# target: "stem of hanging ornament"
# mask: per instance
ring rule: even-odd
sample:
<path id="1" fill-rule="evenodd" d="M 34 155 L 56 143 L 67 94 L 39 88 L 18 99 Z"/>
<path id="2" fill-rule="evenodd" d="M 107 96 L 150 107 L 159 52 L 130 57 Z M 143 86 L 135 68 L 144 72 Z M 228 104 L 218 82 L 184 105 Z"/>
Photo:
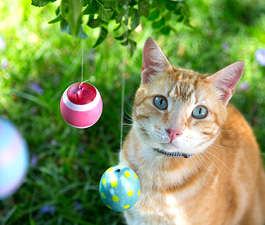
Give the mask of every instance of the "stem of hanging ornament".
<path id="1" fill-rule="evenodd" d="M 124 57 L 123 58 L 123 64 L 124 68 L 123 66 L 122 77 L 122 91 L 121 95 L 122 93 L 121 104 L 121 126 L 120 130 L 121 128 L 120 143 L 120 150 L 122 150 L 123 140 L 123 131 L 124 115 L 124 107 L 125 91 L 125 74 L 126 64 L 126 53 L 123 54 Z M 126 30 L 126 33 L 128 39 L 128 30 Z M 129 2 L 129 1 L 127 0 L 126 3 L 128 6 Z M 127 12 L 127 19 L 129 18 L 128 15 L 128 9 Z"/>
<path id="2" fill-rule="evenodd" d="M 120 143 L 120 150 L 122 150 L 123 140 L 123 131 L 124 115 L 124 104 L 125 88 L 125 67 L 126 63 L 125 62 L 123 63 L 124 65 L 124 69 L 122 73 L 122 91 L 121 95 L 122 93 L 121 104 L 121 128 Z M 123 60 L 125 61 L 127 60 Z"/>
<path id="3" fill-rule="evenodd" d="M 81 83 L 83 83 L 83 63 L 84 65 L 83 58 L 84 53 L 83 48 L 83 39 L 81 40 L 82 46 L 82 56 L 80 57 L 82 57 L 81 61 L 82 59 L 81 64 Z"/>

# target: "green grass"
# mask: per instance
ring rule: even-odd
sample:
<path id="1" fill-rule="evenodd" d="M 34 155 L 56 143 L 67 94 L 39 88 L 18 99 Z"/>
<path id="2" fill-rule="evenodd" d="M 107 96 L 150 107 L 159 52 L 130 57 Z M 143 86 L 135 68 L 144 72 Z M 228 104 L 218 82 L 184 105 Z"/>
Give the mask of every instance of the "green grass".
<path id="1" fill-rule="evenodd" d="M 6 50 L 0 50 L 0 61 L 5 58 L 9 61 L 8 69 L 0 71 L 0 115 L 7 117 L 15 123 L 27 141 L 31 156 L 36 156 L 38 160 L 35 168 L 30 167 L 25 183 L 13 197 L 0 202 L 0 223 L 5 224 L 114 224 L 123 224 L 122 214 L 113 212 L 104 206 L 98 193 L 98 184 L 101 176 L 108 167 L 117 164 L 120 145 L 120 122 L 122 73 L 126 76 L 125 104 L 126 114 L 125 123 L 130 123 L 131 108 L 135 91 L 140 83 L 141 55 L 144 42 L 148 36 L 155 38 L 172 63 L 176 66 L 194 70 L 204 73 L 212 73 L 233 62 L 243 59 L 246 63 L 246 69 L 241 82 L 248 82 L 249 86 L 248 90 L 236 91 L 232 100 L 245 116 L 253 128 L 262 150 L 265 151 L 265 68 L 256 63 L 254 54 L 257 49 L 265 48 L 264 39 L 265 15 L 261 13 L 265 6 L 262 0 L 247 1 L 201 1 L 189 0 L 192 28 L 179 25 L 174 21 L 169 21 L 178 31 L 167 36 L 160 35 L 151 30 L 149 21 L 142 21 L 143 31 L 133 35 L 138 45 L 133 57 L 129 56 L 129 51 L 110 37 L 95 49 L 91 49 L 97 38 L 98 30 L 85 30 L 92 35 L 90 39 L 84 41 L 84 79 L 96 86 L 102 95 L 104 106 L 102 117 L 93 127 L 83 130 L 72 128 L 64 122 L 60 114 L 59 103 L 63 91 L 71 84 L 81 79 L 81 40 L 75 42 L 70 36 L 60 33 L 58 25 L 48 25 L 47 21 L 53 18 L 55 5 L 40 9 L 31 6 L 29 0 L 16 1 L 16 4 L 6 0 L 0 2 L 0 36 L 5 36 Z M 57 207 L 53 214 L 39 212 L 46 205 Z M 36 93 L 30 86 L 36 82 L 43 90 L 43 94 Z M 129 129 L 125 126 L 125 135 Z"/>

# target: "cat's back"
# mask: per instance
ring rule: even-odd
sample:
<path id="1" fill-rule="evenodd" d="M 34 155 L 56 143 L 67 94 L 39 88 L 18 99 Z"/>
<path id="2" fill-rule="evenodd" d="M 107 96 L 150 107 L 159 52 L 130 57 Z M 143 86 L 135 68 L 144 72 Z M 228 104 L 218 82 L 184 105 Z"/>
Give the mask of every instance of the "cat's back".
<path id="1" fill-rule="evenodd" d="M 229 145 L 232 148 L 242 147 L 246 149 L 246 151 L 249 151 L 256 152 L 259 156 L 260 152 L 259 147 L 252 129 L 244 117 L 241 113 L 236 107 L 229 103 L 227 107 L 227 118 L 221 130 L 220 129 L 221 133 L 222 141 L 223 141 L 225 145 Z M 224 142 L 228 140 L 227 141 L 233 140 L 229 143 Z M 252 146 L 252 150 L 249 147 Z"/>
<path id="2" fill-rule="evenodd" d="M 259 146 L 257 142 L 254 134 L 252 129 L 244 117 L 241 113 L 236 107 L 229 103 L 227 107 L 227 114 L 228 112 L 227 118 L 224 124 L 220 130 L 219 140 L 216 141 L 222 146 L 228 150 L 223 152 L 219 149 L 224 157 L 234 158 L 229 154 L 233 154 L 236 160 L 238 156 L 239 157 L 243 157 L 244 163 L 247 166 L 252 167 L 256 167 L 257 165 L 262 166 L 262 164 Z M 229 159 L 225 160 L 229 162 Z"/>
<path id="3" fill-rule="evenodd" d="M 227 193 L 231 194 L 231 187 L 233 190 L 233 195 L 229 209 L 230 211 L 234 211 L 241 219 L 239 223 L 240 225 L 245 224 L 261 224 L 263 223 L 258 221 L 264 221 L 265 213 L 265 176 L 259 147 L 252 129 L 239 110 L 235 108 L 232 104 L 228 104 L 227 109 L 228 114 L 225 122 L 220 131 L 219 137 L 210 150 L 214 156 L 211 159 L 222 172 L 229 175 L 222 178 L 227 180 L 222 183 L 230 185 L 226 187 L 223 187 L 227 189 Z M 241 212 L 248 212 L 240 216 Z"/>

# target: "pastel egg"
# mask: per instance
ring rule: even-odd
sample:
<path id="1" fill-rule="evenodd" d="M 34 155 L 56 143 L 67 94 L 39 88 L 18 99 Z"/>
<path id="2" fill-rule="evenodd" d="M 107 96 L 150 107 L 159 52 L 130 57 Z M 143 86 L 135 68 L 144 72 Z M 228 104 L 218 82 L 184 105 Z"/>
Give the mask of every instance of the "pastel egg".
<path id="1" fill-rule="evenodd" d="M 23 182 L 27 172 L 29 161 L 29 156 L 28 149 L 26 143 L 14 125 L 9 121 L 1 117 L 0 118 L 0 177 L 0 200 L 4 199 L 10 196 L 20 187 Z"/>
<path id="2" fill-rule="evenodd" d="M 66 89 L 63 94 L 61 98 L 60 104 L 60 108 L 62 116 L 67 123 L 76 128 L 87 128 L 95 124 L 99 119 L 102 113 L 103 108 L 103 104 L 101 96 L 97 89 L 93 85 L 83 82 L 80 82 L 73 84 Z"/>
<path id="3" fill-rule="evenodd" d="M 102 200 L 107 207 L 115 211 L 122 212 L 131 209 L 136 203 L 139 197 L 140 193 L 140 183 L 139 179 L 133 170 L 128 167 L 121 165 L 117 165 L 109 168 L 102 176 L 100 181 L 99 190 L 100 195 Z"/>

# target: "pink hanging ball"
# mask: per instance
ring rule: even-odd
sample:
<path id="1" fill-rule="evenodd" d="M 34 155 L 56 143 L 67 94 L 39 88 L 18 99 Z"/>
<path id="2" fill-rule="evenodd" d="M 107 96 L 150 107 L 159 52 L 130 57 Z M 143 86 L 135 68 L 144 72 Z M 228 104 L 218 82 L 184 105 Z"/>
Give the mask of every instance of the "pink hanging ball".
<path id="1" fill-rule="evenodd" d="M 76 128 L 87 128 L 95 124 L 99 119 L 102 113 L 103 105 L 102 99 L 100 94 L 96 88 L 92 85 L 87 83 L 82 82 L 78 82 L 73 84 L 66 89 L 63 94 L 61 100 L 60 104 L 60 108 L 62 116 L 67 123 Z"/>

